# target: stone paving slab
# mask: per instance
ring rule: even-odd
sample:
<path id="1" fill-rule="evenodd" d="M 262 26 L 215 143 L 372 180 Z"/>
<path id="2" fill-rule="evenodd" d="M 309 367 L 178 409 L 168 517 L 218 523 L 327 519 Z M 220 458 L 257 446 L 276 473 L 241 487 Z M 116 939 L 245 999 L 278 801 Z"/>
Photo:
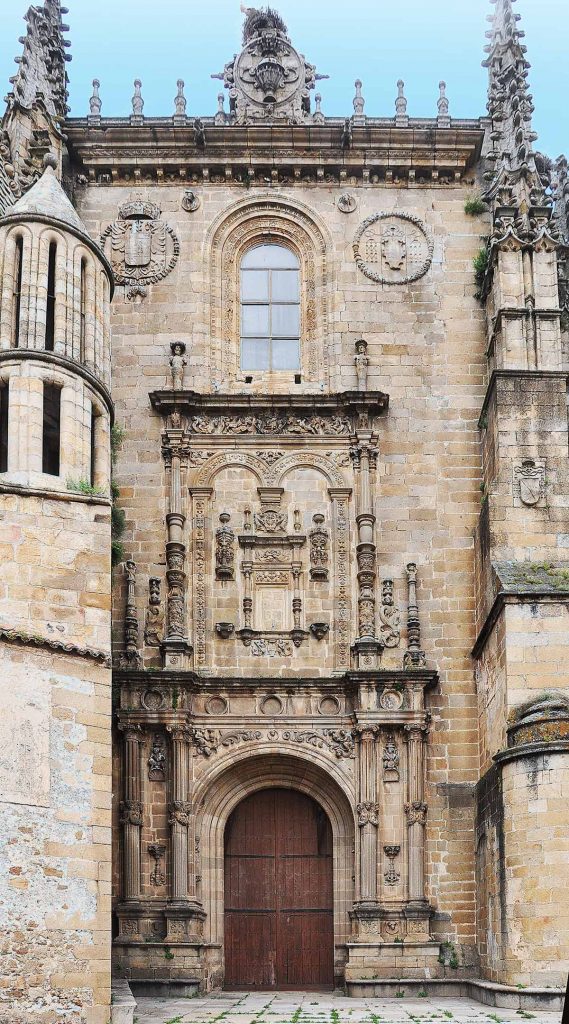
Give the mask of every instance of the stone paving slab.
<path id="1" fill-rule="evenodd" d="M 534 1024 L 558 1024 L 559 1012 L 494 1009 L 467 998 L 377 998 L 355 999 L 340 995 L 299 992 L 279 993 L 219 993 L 192 999 L 174 998 L 138 997 L 134 1020 L 135 1024 L 234 1024 L 515 1024 L 531 1019 Z"/>

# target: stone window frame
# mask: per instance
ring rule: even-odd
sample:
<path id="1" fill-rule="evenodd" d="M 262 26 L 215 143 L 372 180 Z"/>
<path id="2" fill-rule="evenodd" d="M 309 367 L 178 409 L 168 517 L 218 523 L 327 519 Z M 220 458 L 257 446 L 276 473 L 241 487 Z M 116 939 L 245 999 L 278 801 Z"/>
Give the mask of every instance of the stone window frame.
<path id="1" fill-rule="evenodd" d="M 224 387 L 244 382 L 249 373 L 240 369 L 240 272 L 242 259 L 249 250 L 260 244 L 279 244 L 290 248 L 299 259 L 301 287 L 301 358 L 299 371 L 279 371 L 265 372 L 268 379 L 290 379 L 299 372 L 303 383 L 319 384 L 322 380 L 328 390 L 330 383 L 330 356 L 333 352 L 330 328 L 331 285 L 328 258 L 332 251 L 332 243 L 324 226 L 318 222 L 313 212 L 299 202 L 270 194 L 243 200 L 217 218 L 206 236 L 203 264 L 209 268 L 210 341 L 206 356 L 210 380 L 224 381 Z M 256 371 L 255 379 L 262 379 L 263 372 Z"/>

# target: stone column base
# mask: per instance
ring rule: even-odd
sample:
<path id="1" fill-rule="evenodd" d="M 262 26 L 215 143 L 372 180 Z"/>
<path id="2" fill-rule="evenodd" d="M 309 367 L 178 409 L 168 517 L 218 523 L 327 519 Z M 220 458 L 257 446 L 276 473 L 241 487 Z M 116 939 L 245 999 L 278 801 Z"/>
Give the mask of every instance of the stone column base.
<path id="1" fill-rule="evenodd" d="M 167 904 L 164 910 L 164 916 L 166 920 L 166 943 L 176 943 L 201 942 L 203 934 L 203 922 L 206 916 L 202 906 L 196 901 L 189 900 L 185 901 L 178 901 Z"/>

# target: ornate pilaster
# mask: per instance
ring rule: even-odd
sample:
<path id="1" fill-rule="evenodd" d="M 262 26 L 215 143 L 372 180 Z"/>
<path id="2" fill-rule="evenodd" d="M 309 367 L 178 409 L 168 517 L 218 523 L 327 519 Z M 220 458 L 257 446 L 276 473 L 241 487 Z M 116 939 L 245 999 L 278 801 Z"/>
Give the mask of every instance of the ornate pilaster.
<path id="1" fill-rule="evenodd" d="M 193 818 L 190 796 L 190 731 L 184 724 L 167 726 L 171 737 L 172 797 L 169 808 L 169 816 L 171 851 L 171 896 L 165 911 L 168 926 L 167 941 L 185 941 L 196 937 L 201 931 L 201 924 L 205 916 L 202 908 L 195 898 L 195 873 L 189 877 L 190 855 L 190 846 L 193 842 L 192 822 Z"/>
<path id="2" fill-rule="evenodd" d="M 378 796 L 377 740 L 379 730 L 377 726 L 363 724 L 357 727 L 358 742 L 357 746 L 358 782 L 356 811 L 358 830 L 356 840 L 359 866 L 357 896 L 355 907 L 356 916 L 372 917 L 379 911 L 377 882 L 379 809 Z"/>
<path id="3" fill-rule="evenodd" d="M 381 646 L 376 633 L 376 571 L 375 516 L 372 496 L 374 492 L 373 479 L 377 463 L 377 449 L 371 446 L 371 438 L 367 438 L 351 451 L 357 482 L 356 494 L 357 500 L 357 542 L 356 551 L 358 570 L 358 636 L 354 645 L 357 667 L 367 669 L 377 667 L 381 650 Z"/>
<path id="4" fill-rule="evenodd" d="M 166 516 L 167 532 L 166 555 L 166 572 L 167 590 L 165 636 L 161 646 L 165 668 L 188 668 L 192 649 L 188 636 L 188 619 L 186 605 L 187 576 L 185 571 L 186 547 L 184 540 L 184 529 L 186 518 L 183 508 L 182 495 L 182 478 L 185 474 L 189 449 L 188 439 L 181 428 L 170 428 L 164 433 L 162 448 L 169 480 L 169 511 Z"/>
<path id="5" fill-rule="evenodd" d="M 123 831 L 123 902 L 138 901 L 141 895 L 141 830 L 143 823 L 143 807 L 141 799 L 141 789 L 140 748 L 143 738 L 142 732 L 139 726 L 119 726 L 123 732 L 123 759 L 124 797 L 120 806 L 120 820 Z"/>
<path id="6" fill-rule="evenodd" d="M 139 629 L 135 594 L 136 572 L 136 564 L 131 560 L 125 562 L 125 573 L 127 584 L 127 591 L 125 607 L 124 634 L 124 651 L 120 660 L 120 667 L 124 669 L 139 669 L 142 663 L 138 648 L 139 638 Z"/>
<path id="7" fill-rule="evenodd" d="M 407 642 L 407 650 L 404 656 L 404 669 L 422 668 L 426 666 L 425 654 L 421 647 L 421 633 L 418 607 L 417 602 L 417 567 L 415 563 L 408 563 L 407 568 L 408 589 Z"/>
<path id="8" fill-rule="evenodd" d="M 334 557 L 335 570 L 334 575 L 334 618 L 335 622 L 334 637 L 334 646 L 335 652 L 334 661 L 336 669 L 348 669 L 350 664 L 351 590 L 349 576 L 349 535 L 350 531 L 349 520 L 349 499 L 352 491 L 347 488 L 330 488 L 328 493 L 332 502 L 332 513 Z"/>
<path id="9" fill-rule="evenodd" d="M 407 744 L 407 758 L 408 798 L 404 808 L 407 820 L 408 832 L 408 905 L 406 909 L 406 916 L 414 918 L 428 918 L 431 912 L 425 897 L 424 881 L 425 831 L 427 816 L 427 805 L 424 800 L 424 746 L 429 727 L 423 724 L 411 724 L 404 727 Z"/>

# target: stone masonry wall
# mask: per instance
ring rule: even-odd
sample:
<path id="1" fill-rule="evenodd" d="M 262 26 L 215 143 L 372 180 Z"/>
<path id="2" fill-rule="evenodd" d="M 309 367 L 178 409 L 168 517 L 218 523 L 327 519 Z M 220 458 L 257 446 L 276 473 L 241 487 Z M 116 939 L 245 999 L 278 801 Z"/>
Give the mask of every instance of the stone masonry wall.
<path id="1" fill-rule="evenodd" d="M 297 203 L 321 226 L 326 243 L 328 323 L 317 323 L 316 332 L 328 347 L 330 391 L 355 388 L 354 341 L 366 338 L 370 364 L 367 386 L 390 394 L 390 411 L 381 421 L 376 494 L 378 577 L 393 576 L 396 601 L 405 612 L 405 563 L 416 559 L 419 570 L 419 607 L 427 661 L 441 672 L 440 691 L 429 697 L 433 718 L 428 759 L 427 887 L 438 908 L 437 934 L 463 947 L 467 958 L 474 956 L 475 931 L 473 811 L 467 799 L 459 814 L 450 810 L 452 785 L 474 785 L 478 771 L 476 696 L 470 652 L 474 638 L 473 530 L 480 508 L 480 454 L 477 421 L 484 392 L 484 313 L 475 298 L 472 264 L 486 224 L 464 214 L 464 201 L 471 187 L 361 187 L 348 183 L 358 203 L 356 213 L 345 215 L 336 206 L 338 189 L 324 185 L 278 189 L 278 195 L 293 211 Z M 137 183 L 136 193 L 160 206 L 162 218 L 180 238 L 180 256 L 173 270 L 140 300 L 127 298 L 128 287 L 119 287 L 112 308 L 113 352 L 113 390 L 118 422 L 125 434 L 116 472 L 126 516 L 125 553 L 137 563 L 138 620 L 144 622 L 150 576 L 164 577 L 166 482 L 160 449 L 163 420 L 150 409 L 148 392 L 169 386 L 170 341 L 181 340 L 187 344 L 186 387 L 210 393 L 215 387 L 209 376 L 211 265 L 208 230 L 246 196 L 239 186 L 210 185 L 197 190 L 201 206 L 191 214 L 182 209 L 183 188 L 171 183 L 160 187 Z M 358 271 L 351 248 L 355 232 L 365 218 L 380 210 L 403 211 L 421 217 L 434 240 L 433 265 L 425 276 L 411 285 L 377 285 Z M 134 195 L 132 187 L 88 185 L 77 196 L 79 213 L 95 239 L 116 219 L 120 205 Z M 117 651 L 122 650 L 124 593 L 118 573 L 114 628 Z M 269 202 L 275 193 L 265 188 L 247 190 L 247 201 Z M 286 386 L 294 393 L 319 390 L 318 382 L 294 384 L 291 374 Z M 400 667 L 404 638 L 400 649 L 385 655 L 382 667 Z M 246 382 L 227 378 L 221 390 L 247 391 Z M 237 482 L 226 478 L 221 504 Z M 156 651 L 145 651 L 145 665 L 156 664 Z M 191 543 L 193 524 L 188 523 L 187 538 Z M 269 390 L 267 378 L 259 388 Z"/>

